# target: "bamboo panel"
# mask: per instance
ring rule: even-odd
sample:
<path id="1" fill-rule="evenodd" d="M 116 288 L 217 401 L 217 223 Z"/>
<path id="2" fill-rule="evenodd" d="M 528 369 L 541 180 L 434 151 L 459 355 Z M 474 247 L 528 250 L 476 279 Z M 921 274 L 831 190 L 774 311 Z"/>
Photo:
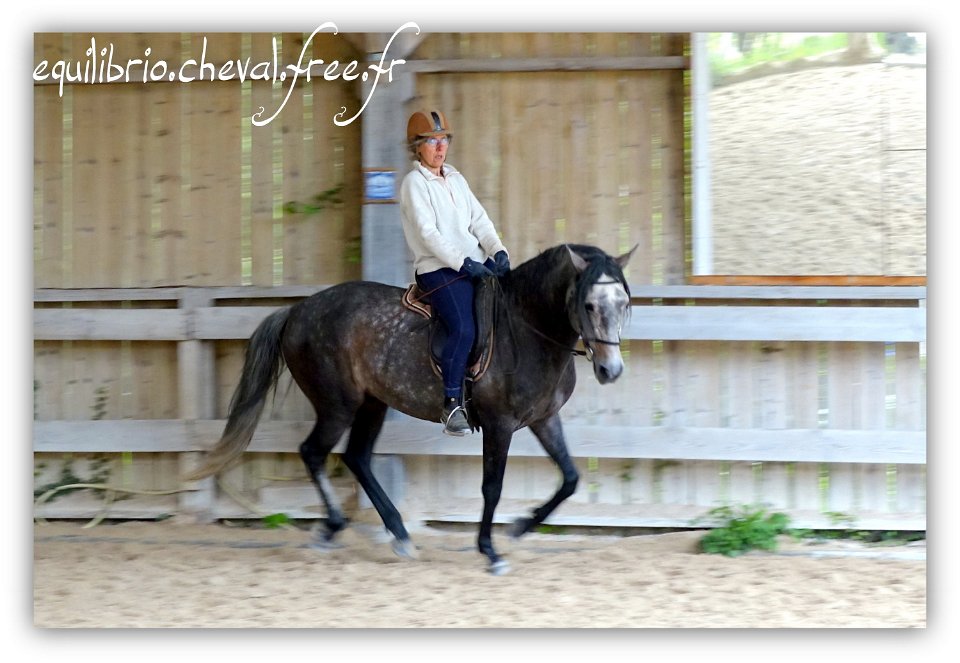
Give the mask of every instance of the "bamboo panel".
<path id="1" fill-rule="evenodd" d="M 792 395 L 791 382 L 798 377 L 802 379 L 803 373 L 798 376 L 791 375 L 790 368 L 792 363 L 790 353 L 793 344 L 783 343 L 765 343 L 760 345 L 760 354 L 758 358 L 758 392 L 760 396 L 759 411 L 759 426 L 765 429 L 787 429 Z M 786 463 L 757 463 L 753 468 L 754 504 L 777 504 L 782 507 L 789 500 L 792 489 L 792 468 Z"/>
<path id="2" fill-rule="evenodd" d="M 529 123 L 527 112 L 529 105 L 527 91 L 534 80 L 521 74 L 499 77 L 500 94 L 501 134 L 495 139 L 499 145 L 501 166 L 500 177 L 501 216 L 499 230 L 505 244 L 519 262 L 536 255 L 535 227 L 532 222 L 534 191 L 530 190 L 528 178 L 533 177 L 532 152 L 527 149 L 526 140 L 531 140 L 535 130 Z M 527 50 L 522 35 L 504 35 L 499 50 L 502 57 L 521 57 Z M 463 93 L 465 100 L 476 96 L 472 89 Z M 468 79 L 463 83 L 470 83 L 473 79 Z"/>
<path id="3" fill-rule="evenodd" d="M 142 272 L 149 267 L 150 237 L 150 212 L 151 186 L 148 175 L 149 153 L 147 143 L 150 130 L 150 104 L 145 88 L 140 86 L 120 86 L 110 91 L 109 114 L 103 118 L 107 127 L 128 124 L 129 140 L 108 140 L 104 146 L 106 161 L 98 172 L 110 192 L 105 198 L 106 207 L 101 211 L 107 224 L 108 234 L 101 238 L 104 243 L 113 248 L 106 263 L 107 272 L 103 284 L 131 287 L 147 284 Z"/>
<path id="4" fill-rule="evenodd" d="M 303 134 L 303 96 L 295 93 L 288 100 L 283 112 L 274 122 L 280 122 L 282 161 L 282 198 L 284 202 L 294 200 L 309 200 L 318 190 L 306 171 Z M 314 265 L 317 261 L 313 255 L 318 247 L 317 236 L 318 215 L 295 215 L 283 214 L 283 233 L 283 284 L 298 284 L 314 282 Z"/>
<path id="5" fill-rule="evenodd" d="M 718 342 L 695 342 L 682 344 L 683 355 L 682 362 L 685 375 L 683 391 L 687 400 L 685 422 L 694 427 L 715 427 L 721 425 L 723 418 L 723 406 L 724 376 L 722 359 L 726 344 Z M 687 465 L 687 505 L 702 505 L 706 511 L 723 501 L 723 486 L 720 473 L 721 467 L 720 463 L 709 461 L 689 461 Z"/>
<path id="6" fill-rule="evenodd" d="M 887 384 L 886 357 L 886 345 L 882 343 L 858 343 L 859 379 L 862 386 L 860 406 L 862 413 L 857 429 L 862 430 L 884 430 L 887 426 L 886 402 Z M 857 497 L 852 507 L 859 511 L 882 512 L 895 510 L 895 491 L 892 495 L 887 482 L 890 468 L 886 465 L 877 464 L 859 465 L 860 478 Z"/>
<path id="7" fill-rule="evenodd" d="M 131 399 L 133 403 L 132 412 L 125 414 L 125 418 L 170 419 L 178 417 L 179 401 L 176 387 L 178 379 L 177 350 L 175 343 L 161 343 L 131 342 L 131 349 L 133 378 L 132 383 L 133 392 Z"/>
<path id="8" fill-rule="evenodd" d="M 66 418 L 63 406 L 63 387 L 66 381 L 63 375 L 68 366 L 61 356 L 64 349 L 64 343 L 56 341 L 34 341 L 33 379 L 33 420 L 61 420 Z"/>
<path id="9" fill-rule="evenodd" d="M 240 379 L 245 354 L 246 341 L 217 341 L 215 345 L 216 386 L 215 391 L 215 417 L 224 419 L 228 416 L 230 400 Z"/>
<path id="10" fill-rule="evenodd" d="M 180 284 L 187 268 L 184 262 L 190 251 L 188 247 L 189 229 L 186 224 L 182 192 L 184 188 L 183 165 L 183 147 L 185 143 L 181 121 L 182 86 L 158 85 L 148 87 L 145 93 L 149 101 L 150 126 L 147 141 L 147 153 L 150 157 L 144 161 L 150 178 L 148 221 L 149 229 L 146 239 L 143 285 L 152 286 Z"/>
<path id="11" fill-rule="evenodd" d="M 470 78 L 473 100 L 466 103 L 461 99 L 459 105 L 463 131 L 457 131 L 452 145 L 456 158 L 455 164 L 461 163 L 472 190 L 501 235 L 505 222 L 499 193 L 504 165 L 494 146 L 500 141 L 511 140 L 523 143 L 525 135 L 513 135 L 509 128 L 511 118 L 503 116 L 500 110 L 503 104 L 502 91 L 498 75 L 478 74 Z M 506 246 L 516 264 L 520 258 L 519 247 Z M 482 42 L 492 41 L 492 37 L 484 35 Z M 497 137 L 496 142 L 489 137 Z M 478 168 L 481 164 L 487 167 Z"/>
<path id="12" fill-rule="evenodd" d="M 361 195 L 356 189 L 360 167 L 360 138 L 358 127 L 363 120 L 363 116 L 350 125 L 338 128 L 333 122 L 333 115 L 346 107 L 350 113 L 360 105 L 350 92 L 351 86 L 340 81 L 331 82 L 320 79 L 304 85 L 306 95 L 309 87 L 310 105 L 305 107 L 304 126 L 310 140 L 304 143 L 305 174 L 301 195 L 306 199 L 339 184 L 346 186 L 342 195 L 346 201 L 357 201 Z M 306 282 L 317 283 L 337 283 L 349 278 L 346 269 L 348 232 L 347 217 L 358 205 L 348 204 L 302 220 L 304 244 L 292 250 L 299 278 Z M 313 57 L 329 62 L 359 58 L 345 49 L 346 41 L 327 33 L 314 39 Z"/>
<path id="13" fill-rule="evenodd" d="M 925 416 L 926 412 L 925 391 L 926 377 L 919 344 L 901 343 L 895 345 L 894 391 L 895 405 L 893 427 L 899 430 L 925 430 L 926 424 Z M 926 468 L 906 465 L 896 465 L 896 506 L 898 510 L 909 512 L 926 511 Z"/>
<path id="14" fill-rule="evenodd" d="M 528 239 L 524 249 L 524 255 L 535 255 L 563 241 L 557 238 L 557 219 L 563 217 L 559 207 L 560 198 L 558 194 L 563 181 L 562 172 L 569 161 L 564 159 L 565 145 L 563 141 L 555 139 L 560 130 L 550 132 L 537 130 L 537 127 L 555 127 L 563 121 L 559 111 L 562 102 L 557 96 L 557 84 L 563 78 L 562 74 L 546 73 L 536 76 L 527 86 L 527 108 L 524 117 L 524 127 L 505 139 L 516 143 L 525 153 L 526 178 L 513 181 L 526 181 L 526 212 L 522 217 L 526 222 L 524 226 Z M 539 161 L 535 167 L 529 160 L 535 154 Z M 521 174 L 517 171 L 514 178 L 520 178 Z M 545 41 L 540 35 L 537 41 Z"/>
<path id="15" fill-rule="evenodd" d="M 274 135 L 279 129 L 278 125 L 272 122 L 263 126 L 251 126 L 249 155 L 250 189 L 249 216 L 251 256 L 250 278 L 253 285 L 267 286 L 274 285 L 274 211 L 277 204 L 274 193 Z M 260 108 L 273 109 L 278 102 L 275 98 L 277 94 L 269 83 L 249 84 L 250 112 L 255 114 Z M 252 35 L 252 51 L 255 56 L 270 43 L 269 35 Z M 243 122 L 250 122 L 249 118 L 244 117 Z"/>
<path id="16" fill-rule="evenodd" d="M 684 152 L 684 100 L 685 90 L 682 76 L 677 72 L 662 72 L 652 74 L 664 81 L 663 97 L 659 99 L 658 130 L 660 137 L 660 176 L 662 181 L 661 190 L 663 282 L 667 284 L 683 284 L 686 270 L 685 248 L 687 243 L 685 236 L 685 224 L 684 179 L 685 175 Z"/>
<path id="17" fill-rule="evenodd" d="M 610 394 L 610 400 L 612 404 L 611 423 L 622 425 L 648 426 L 655 425 L 654 376 L 655 362 L 653 341 L 622 341 L 621 347 L 625 365 L 623 373 Z"/>
<path id="18" fill-rule="evenodd" d="M 37 341 L 35 345 L 34 374 L 35 415 L 38 420 L 105 419 L 171 419 L 177 416 L 177 378 L 176 347 L 174 343 L 81 341 L 49 342 Z"/>
<path id="19" fill-rule="evenodd" d="M 516 260 L 524 260 L 561 241 L 593 243 L 613 251 L 624 250 L 638 243 L 652 251 L 651 219 L 637 219 L 626 209 L 632 192 L 643 189 L 648 166 L 636 166 L 638 161 L 650 162 L 649 142 L 637 134 L 636 126 L 660 126 L 662 119 L 652 123 L 642 119 L 662 106 L 628 102 L 628 94 L 637 95 L 635 81 L 644 81 L 640 94 L 665 93 L 663 84 L 651 89 L 646 83 L 664 78 L 655 72 L 580 73 L 505 73 L 501 74 L 421 75 L 418 79 L 417 107 L 428 102 L 465 113 L 457 126 L 468 126 L 470 139 L 457 138 L 450 159 L 471 181 L 488 182 L 491 170 L 500 170 L 499 187 L 494 193 L 483 185 L 481 202 L 490 209 L 500 209 L 492 216 Z M 682 197 L 682 158 L 678 175 L 658 184 L 660 205 Z M 490 80 L 499 81 L 495 89 L 501 94 L 491 115 L 502 120 L 474 121 L 475 113 L 466 109 L 491 106 Z M 499 159 L 490 159 L 487 151 L 472 149 L 473 136 L 482 134 L 500 142 Z M 667 246 L 672 256 L 683 256 L 682 230 L 678 240 Z M 682 138 L 660 147 L 654 158 L 663 161 L 662 149 L 682 149 Z M 640 254 L 636 264 L 647 271 L 652 260 Z M 503 56 L 523 56 L 518 42 L 507 42 L 515 50 Z M 643 196 L 640 201 L 645 209 L 652 209 L 652 196 Z M 671 203 L 680 215 L 669 222 L 682 221 L 683 205 Z"/>
<path id="20" fill-rule="evenodd" d="M 622 123 L 621 164 L 622 172 L 621 185 L 625 194 L 620 200 L 620 239 L 617 251 L 624 252 L 638 246 L 624 273 L 629 282 L 646 284 L 653 283 L 654 239 L 652 220 L 652 199 L 650 193 L 650 183 L 652 176 L 652 159 L 649 135 L 651 130 L 649 99 L 653 91 L 650 77 L 626 76 L 621 78 L 623 101 L 626 107 Z"/>
<path id="21" fill-rule="evenodd" d="M 189 274 L 184 275 L 184 281 L 192 285 L 235 285 L 241 283 L 241 209 L 238 185 L 240 178 L 240 86 L 231 81 L 188 86 L 189 110 L 185 120 L 190 126 L 190 189 L 186 196 L 189 200 L 188 218 L 193 236 L 190 245 L 193 260 Z"/>
<path id="22" fill-rule="evenodd" d="M 592 182 L 593 210 L 593 222 L 586 237 L 588 243 L 602 247 L 611 252 L 615 251 L 619 244 L 619 198 L 621 187 L 626 185 L 621 178 L 620 165 L 620 147 L 623 141 L 620 112 L 618 79 L 620 72 L 598 73 L 591 77 L 593 85 L 592 101 L 591 140 L 594 150 L 591 156 L 591 163 L 587 164 L 589 171 L 587 181 Z M 608 35 L 603 35 L 602 42 L 613 41 Z M 607 49 L 616 47 L 612 43 Z"/>
<path id="23" fill-rule="evenodd" d="M 106 165 L 102 163 L 104 149 L 110 138 L 106 127 L 100 120 L 107 114 L 111 99 L 99 89 L 84 89 L 84 95 L 71 91 L 72 105 L 72 130 L 66 140 L 72 144 L 72 162 L 70 166 L 73 189 L 68 194 L 71 199 L 71 227 L 64 238 L 65 253 L 64 286 L 102 287 L 109 285 L 110 277 L 104 271 L 111 245 L 105 224 L 110 221 L 103 213 L 104 199 L 110 191 L 100 174 Z"/>
<path id="24" fill-rule="evenodd" d="M 70 221 L 64 216 L 70 213 L 69 198 L 64 189 L 68 182 L 66 170 L 71 164 L 65 164 L 64 147 L 64 100 L 59 97 L 57 88 L 53 87 L 34 87 L 34 287 L 55 287 L 65 285 L 64 262 L 65 223 Z M 48 54 L 59 40 L 57 35 L 35 39 L 36 48 Z"/>

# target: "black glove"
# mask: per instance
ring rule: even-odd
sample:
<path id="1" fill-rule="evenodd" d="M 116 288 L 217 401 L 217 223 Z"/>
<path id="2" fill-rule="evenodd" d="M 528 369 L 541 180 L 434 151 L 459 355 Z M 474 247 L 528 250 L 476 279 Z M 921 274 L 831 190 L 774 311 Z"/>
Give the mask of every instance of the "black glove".
<path id="1" fill-rule="evenodd" d="M 495 274 L 499 277 L 504 275 L 510 271 L 510 264 L 508 256 L 505 251 L 501 250 L 494 255 L 495 266 Z"/>
<path id="2" fill-rule="evenodd" d="M 485 265 L 467 257 L 464 262 L 460 270 L 459 270 L 461 274 L 469 275 L 472 279 L 478 279 L 487 276 L 491 276 L 494 274 Z"/>

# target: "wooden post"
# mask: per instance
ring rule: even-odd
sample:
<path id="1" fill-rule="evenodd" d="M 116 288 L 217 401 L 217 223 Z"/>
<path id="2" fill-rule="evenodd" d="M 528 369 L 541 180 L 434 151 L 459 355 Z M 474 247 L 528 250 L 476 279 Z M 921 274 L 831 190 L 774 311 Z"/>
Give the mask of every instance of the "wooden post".
<path id="1" fill-rule="evenodd" d="M 392 69 L 392 81 L 388 81 L 386 74 L 380 77 L 376 89 L 371 92 L 376 77 L 371 76 L 361 85 L 361 99 L 369 101 L 362 115 L 362 165 L 364 172 L 364 194 L 362 210 L 362 275 L 364 279 L 400 286 L 408 284 L 413 280 L 412 260 L 403 235 L 400 215 L 399 198 L 400 183 L 410 168 L 410 159 L 405 148 L 406 113 L 405 102 L 414 94 L 414 74 L 403 69 L 404 64 L 397 64 Z M 383 69 L 393 60 L 404 59 L 414 45 L 403 33 L 390 43 L 390 34 L 370 34 L 367 40 L 368 62 L 375 65 L 384 59 Z M 394 182 L 393 195 L 381 192 L 376 199 L 370 197 L 366 182 L 375 173 L 392 173 Z M 390 46 L 386 52 L 381 49 Z"/>
<path id="2" fill-rule="evenodd" d="M 215 418 L 215 361 L 213 341 L 185 340 L 178 343 L 177 356 L 178 362 L 179 418 L 185 420 L 188 426 L 198 420 Z M 202 522 L 212 521 L 215 517 L 213 510 L 215 501 L 215 481 L 213 476 L 193 483 L 194 490 L 180 494 L 178 504 L 180 513 Z M 213 302 L 208 292 L 203 289 L 184 288 L 179 301 L 179 308 L 189 311 L 198 308 L 212 306 Z M 199 452 L 180 453 L 180 473 L 184 474 L 196 467 L 200 459 Z"/>
<path id="3" fill-rule="evenodd" d="M 413 281 L 412 258 L 403 234 L 399 202 L 399 189 L 403 178 L 410 169 L 410 158 L 405 148 L 406 101 L 414 95 L 414 74 L 403 69 L 404 64 L 397 64 L 392 70 L 392 82 L 382 75 L 371 95 L 374 76 L 362 83 L 361 98 L 370 100 L 362 115 L 362 165 L 364 172 L 362 218 L 362 279 L 404 287 Z M 379 63 L 383 58 L 385 69 L 393 59 L 405 59 L 418 43 L 415 33 L 400 33 L 391 43 L 391 34 L 367 34 L 366 46 L 370 64 Z M 372 470 L 394 502 L 402 501 L 405 475 L 402 457 L 393 455 L 376 455 L 372 461 Z M 373 197 L 366 180 L 376 173 L 393 174 L 393 193 L 380 191 Z M 387 415 L 388 419 L 402 418 L 401 414 L 391 409 Z M 360 509 L 373 506 L 361 494 Z"/>

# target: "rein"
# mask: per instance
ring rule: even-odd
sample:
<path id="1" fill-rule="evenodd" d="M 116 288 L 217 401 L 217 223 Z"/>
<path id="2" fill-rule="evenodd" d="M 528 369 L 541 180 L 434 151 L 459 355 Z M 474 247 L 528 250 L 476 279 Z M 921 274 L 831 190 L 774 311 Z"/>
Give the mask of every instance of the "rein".
<path id="1" fill-rule="evenodd" d="M 586 357 L 592 363 L 595 352 L 590 344 L 601 344 L 615 346 L 620 346 L 621 340 L 611 341 L 603 339 L 586 337 L 580 331 L 580 337 L 584 345 L 584 350 L 571 347 L 552 338 L 529 323 L 520 315 L 520 322 L 536 335 L 558 347 L 568 351 L 573 355 Z M 432 294 L 452 283 L 467 277 L 464 273 L 438 287 L 426 292 L 422 292 L 414 301 L 420 301 Z M 509 312 L 509 308 L 504 306 L 500 309 L 506 312 L 509 331 L 512 339 L 514 337 L 513 328 L 513 317 Z M 612 279 L 607 281 L 597 281 L 592 285 L 616 285 L 620 282 Z M 499 279 L 495 280 L 498 301 L 503 298 L 503 292 L 499 285 Z M 511 345 L 516 351 L 516 345 L 513 341 Z"/>
<path id="2" fill-rule="evenodd" d="M 425 292 L 421 291 L 420 295 L 412 300 L 418 302 L 424 299 L 430 295 L 446 287 L 452 283 L 460 280 L 469 276 L 465 274 L 462 274 L 433 289 Z"/>
<path id="3" fill-rule="evenodd" d="M 581 350 L 567 346 L 567 345 L 556 340 L 539 330 L 524 319 L 521 314 L 520 320 L 527 328 L 541 338 L 546 340 L 555 345 L 568 351 L 573 355 L 586 357 L 592 363 L 595 352 L 590 344 L 601 344 L 615 346 L 620 346 L 621 340 L 611 341 L 603 339 L 586 337 L 580 331 L 580 337 L 583 342 L 585 349 Z M 619 281 L 611 280 L 606 281 L 597 281 L 592 285 L 618 285 Z M 508 315 L 508 320 L 511 324 L 511 335 L 512 333 L 512 317 Z"/>

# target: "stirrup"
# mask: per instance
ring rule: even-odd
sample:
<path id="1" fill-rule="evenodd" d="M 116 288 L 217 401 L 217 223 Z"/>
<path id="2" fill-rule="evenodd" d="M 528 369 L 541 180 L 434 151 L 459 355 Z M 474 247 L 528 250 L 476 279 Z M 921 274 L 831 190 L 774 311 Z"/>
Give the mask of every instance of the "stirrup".
<path id="1" fill-rule="evenodd" d="M 443 433 L 448 435 L 460 437 L 465 436 L 470 429 L 465 410 L 462 405 L 458 405 L 447 413 L 444 409 L 441 419 L 441 423 L 444 424 Z"/>

